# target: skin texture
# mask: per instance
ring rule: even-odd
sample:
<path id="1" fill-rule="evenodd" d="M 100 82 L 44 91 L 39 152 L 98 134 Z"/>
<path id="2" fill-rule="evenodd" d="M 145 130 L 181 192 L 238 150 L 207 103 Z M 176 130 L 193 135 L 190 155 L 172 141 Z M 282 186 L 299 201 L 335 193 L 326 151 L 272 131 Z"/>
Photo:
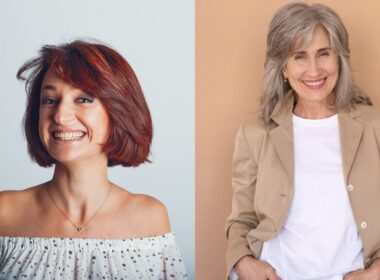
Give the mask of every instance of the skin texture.
<path id="1" fill-rule="evenodd" d="M 79 162 L 81 160 L 87 160 L 92 157 L 102 156 L 106 158 L 106 154 L 101 154 L 101 145 L 106 141 L 109 118 L 105 109 L 99 100 L 84 92 L 59 79 L 52 71 L 48 71 L 45 76 L 42 85 L 39 124 L 39 130 L 40 138 L 45 148 L 54 159 L 62 163 L 68 163 L 71 161 Z M 68 133 L 66 132 L 85 133 L 84 137 L 77 141 L 64 141 L 58 140 L 52 135 L 55 133 Z"/>
<path id="2" fill-rule="evenodd" d="M 109 123 L 108 114 L 99 100 L 61 80 L 53 72 L 48 71 L 44 78 L 42 85 L 39 130 L 40 138 L 45 148 L 56 161 L 52 180 L 39 185 L 20 191 L 8 191 L 0 192 L 0 235 L 5 236 L 71 237 L 103 238 L 118 239 L 159 235 L 170 231 L 170 227 L 167 212 L 165 206 L 155 198 L 145 195 L 131 193 L 109 181 L 107 171 L 107 156 L 102 150 L 102 145 L 105 141 L 107 136 Z M 70 141 L 64 141 L 55 138 L 55 132 L 81 132 L 82 138 Z M 82 231 L 78 232 L 57 208 L 52 199 L 71 221 L 78 226 L 84 226 L 92 217 L 102 204 L 110 189 L 111 191 L 107 199 L 101 209 Z"/>
<path id="3" fill-rule="evenodd" d="M 339 68 L 337 56 L 331 49 L 328 34 L 323 28 L 319 27 L 315 29 L 312 40 L 308 46 L 303 48 L 297 48 L 290 54 L 283 72 L 284 77 L 287 78 L 291 86 L 296 92 L 298 97 L 298 101 L 295 107 L 294 112 L 301 117 L 311 119 L 325 118 L 336 113 L 327 106 L 333 103 L 333 95 L 331 94 L 338 78 Z M 323 82 L 322 86 L 314 87 L 306 85 L 305 82 L 319 82 Z"/>
<path id="4" fill-rule="evenodd" d="M 313 37 L 309 45 L 303 48 L 297 48 L 291 53 L 283 70 L 283 74 L 297 94 L 298 100 L 294 109 L 294 113 L 299 116 L 306 119 L 319 119 L 326 118 L 336 113 L 336 111 L 328 107 L 333 104 L 334 98 L 332 92 L 338 79 L 339 71 L 338 57 L 331 49 L 329 38 L 327 33 L 323 28 L 317 27 L 314 32 Z M 246 256 L 239 260 L 235 265 L 235 270 L 241 280 L 279 279 L 270 265 L 264 262 L 258 260 L 254 260 L 251 256 Z M 344 278 L 346 280 L 353 280 L 380 279 L 380 261 L 375 261 L 369 268 L 348 273 Z M 309 86 L 304 83 L 307 82 L 322 82 L 317 86 Z"/>

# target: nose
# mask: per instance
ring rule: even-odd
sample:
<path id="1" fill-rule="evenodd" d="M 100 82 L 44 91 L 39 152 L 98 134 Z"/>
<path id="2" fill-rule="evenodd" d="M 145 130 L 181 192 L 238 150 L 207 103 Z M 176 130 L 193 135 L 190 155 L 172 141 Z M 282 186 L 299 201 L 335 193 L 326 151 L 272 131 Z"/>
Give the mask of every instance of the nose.
<path id="1" fill-rule="evenodd" d="M 64 125 L 70 123 L 74 120 L 74 116 L 75 116 L 73 108 L 70 105 L 63 101 L 61 101 L 56 108 L 56 109 L 53 114 L 54 114 L 53 118 L 54 118 L 55 123 Z"/>
<path id="2" fill-rule="evenodd" d="M 318 77 L 320 73 L 320 69 L 321 70 L 317 59 L 315 58 L 311 58 L 310 61 L 308 69 L 308 73 L 310 77 Z"/>

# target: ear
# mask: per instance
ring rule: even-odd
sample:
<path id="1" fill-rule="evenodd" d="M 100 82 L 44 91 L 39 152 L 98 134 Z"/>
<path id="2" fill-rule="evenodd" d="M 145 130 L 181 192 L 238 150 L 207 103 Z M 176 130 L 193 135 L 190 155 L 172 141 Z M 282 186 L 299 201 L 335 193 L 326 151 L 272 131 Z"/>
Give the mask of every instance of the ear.
<path id="1" fill-rule="evenodd" d="M 288 77 L 287 72 L 287 68 L 285 65 L 283 69 L 282 68 L 282 73 L 285 79 L 286 78 L 287 80 Z"/>

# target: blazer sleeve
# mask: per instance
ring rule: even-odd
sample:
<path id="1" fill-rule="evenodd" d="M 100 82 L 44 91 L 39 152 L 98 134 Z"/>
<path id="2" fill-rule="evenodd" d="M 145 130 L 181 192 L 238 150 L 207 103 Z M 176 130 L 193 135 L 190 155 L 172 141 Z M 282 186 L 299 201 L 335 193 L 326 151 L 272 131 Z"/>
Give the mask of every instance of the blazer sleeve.
<path id="1" fill-rule="evenodd" d="M 257 174 L 257 162 L 251 149 L 246 136 L 246 128 L 244 125 L 240 127 L 235 140 L 235 149 L 233 157 L 232 169 L 232 188 L 233 192 L 232 199 L 232 211 L 226 222 L 225 231 L 228 241 L 228 246 L 226 254 L 227 276 L 235 264 L 244 256 L 249 255 L 258 258 L 260 253 L 251 251 L 246 237 L 249 231 L 257 227 L 259 220 L 254 209 L 254 199 Z"/>

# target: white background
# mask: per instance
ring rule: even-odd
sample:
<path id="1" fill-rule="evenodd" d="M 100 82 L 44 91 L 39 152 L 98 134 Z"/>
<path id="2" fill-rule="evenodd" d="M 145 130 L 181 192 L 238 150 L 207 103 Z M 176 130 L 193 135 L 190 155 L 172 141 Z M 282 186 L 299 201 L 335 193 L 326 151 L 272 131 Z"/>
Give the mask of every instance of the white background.
<path id="1" fill-rule="evenodd" d="M 153 163 L 134 168 L 112 167 L 109 173 L 111 180 L 133 192 L 149 194 L 161 200 L 168 208 L 172 227 L 182 252 L 190 279 L 194 279 L 194 255 L 195 248 L 194 223 L 194 164 L 194 137 L 194 68 L 194 0 L 138 0 L 113 1 L 89 0 L 83 1 L 69 0 L 63 1 L 41 0 L 17 0 L 13 1 L 2 1 L 0 5 L 0 123 L 0 190 L 11 189 L 23 189 L 51 179 L 53 168 L 45 169 L 32 162 L 27 154 L 26 143 L 22 128 L 22 119 L 25 109 L 26 97 L 23 84 L 15 79 L 18 68 L 27 60 L 35 56 L 42 45 L 63 43 L 78 39 L 97 39 L 113 47 L 127 59 L 138 76 L 151 111 L 154 125 L 154 134 L 151 159 Z"/>

